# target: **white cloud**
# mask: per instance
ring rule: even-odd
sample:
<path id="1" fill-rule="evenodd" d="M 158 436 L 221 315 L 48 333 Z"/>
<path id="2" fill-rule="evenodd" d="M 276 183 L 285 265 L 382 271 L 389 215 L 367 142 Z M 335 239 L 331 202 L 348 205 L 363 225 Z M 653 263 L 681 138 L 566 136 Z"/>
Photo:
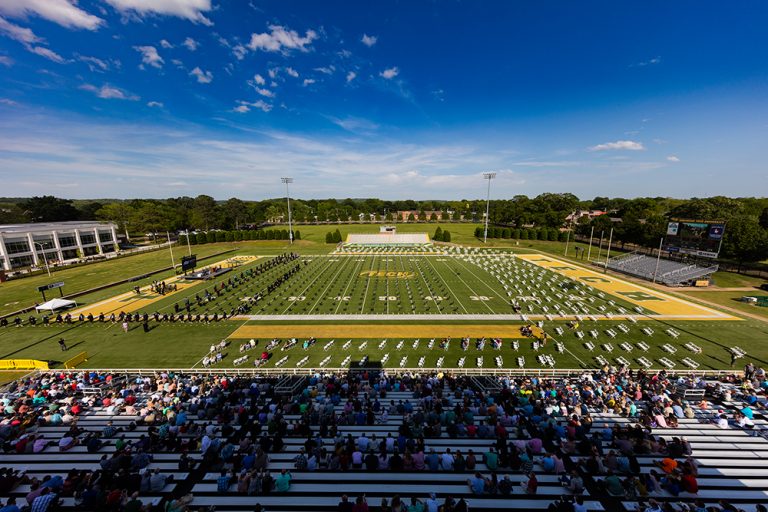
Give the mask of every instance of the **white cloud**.
<path id="1" fill-rule="evenodd" d="M 661 58 L 660 56 L 656 56 L 656 57 L 650 59 L 646 61 L 642 61 L 631 65 L 630 67 L 643 67 L 651 65 L 659 64 L 661 62 Z"/>
<path id="2" fill-rule="evenodd" d="M 268 70 L 268 74 L 271 79 L 275 79 L 277 77 L 278 69 L 276 68 L 272 68 Z"/>
<path id="3" fill-rule="evenodd" d="M 255 88 L 255 89 L 257 93 L 265 97 L 272 98 L 276 95 L 274 92 L 268 89 L 262 88 L 257 88 L 259 87 Z"/>
<path id="4" fill-rule="evenodd" d="M 140 99 L 139 97 L 124 90 L 106 84 L 99 87 L 89 84 L 85 84 L 79 87 L 82 90 L 88 91 L 93 93 L 100 98 L 105 99 L 115 99 L 136 101 Z"/>
<path id="5" fill-rule="evenodd" d="M 213 76 L 212 72 L 208 71 L 202 71 L 199 67 L 195 67 L 190 73 L 190 75 L 195 76 L 199 83 L 208 84 L 213 80 Z"/>
<path id="6" fill-rule="evenodd" d="M 105 71 L 109 69 L 109 64 L 105 61 L 101 59 L 94 57 L 90 56 L 78 55 L 77 57 L 79 61 L 87 63 L 89 68 L 93 71 Z"/>
<path id="7" fill-rule="evenodd" d="M 254 74 L 254 82 L 258 85 L 265 85 L 266 81 L 260 74 L 256 74 L 255 76 Z"/>
<path id="8" fill-rule="evenodd" d="M 191 51 L 195 51 L 199 47 L 199 43 L 191 37 L 187 37 L 182 44 L 189 50 Z"/>
<path id="9" fill-rule="evenodd" d="M 355 133 L 368 133 L 378 129 L 379 125 L 369 120 L 352 116 L 342 119 L 334 117 L 329 117 L 328 119 L 335 124 L 345 130 Z"/>
<path id="10" fill-rule="evenodd" d="M 371 47 L 377 43 L 378 37 L 376 36 L 371 36 L 364 34 L 363 35 L 361 39 L 361 42 L 368 47 Z"/>
<path id="11" fill-rule="evenodd" d="M 291 67 L 286 67 L 285 70 L 286 73 L 291 76 L 295 78 L 299 77 L 299 73 L 294 69 Z"/>
<path id="12" fill-rule="evenodd" d="M 633 151 L 644 150 L 645 148 L 642 143 L 634 141 L 628 140 L 619 140 L 621 141 L 610 142 L 596 145 L 588 148 L 591 151 L 620 150 L 629 150 Z"/>
<path id="13" fill-rule="evenodd" d="M 308 46 L 319 37 L 314 30 L 307 30 L 303 37 L 296 32 L 279 25 L 269 25 L 270 33 L 253 33 L 247 47 L 254 51 L 259 50 L 270 52 L 280 52 L 285 54 L 293 50 L 298 50 L 304 52 L 310 51 Z"/>
<path id="14" fill-rule="evenodd" d="M 156 68 L 162 68 L 164 61 L 162 57 L 158 53 L 156 48 L 152 46 L 133 46 L 134 49 L 142 54 L 142 62 Z"/>
<path id="15" fill-rule="evenodd" d="M 32 15 L 36 15 L 65 27 L 78 29 L 97 30 L 104 20 L 79 8 L 74 0 L 1 0 L 0 5 L 0 13 L 11 17 L 22 18 Z"/>
<path id="16" fill-rule="evenodd" d="M 444 90 L 442 89 L 437 89 L 432 91 L 431 90 L 431 94 L 436 101 L 444 102 Z"/>
<path id="17" fill-rule="evenodd" d="M 10 38 L 17 41 L 28 44 L 40 42 L 42 40 L 37 37 L 31 29 L 18 26 L 6 20 L 2 17 L 0 17 L 0 32 Z"/>
<path id="18" fill-rule="evenodd" d="M 262 100 L 258 100 L 255 102 L 249 102 L 238 100 L 239 105 L 233 108 L 233 111 L 239 113 L 246 113 L 250 111 L 252 107 L 262 110 L 264 112 L 268 112 L 272 110 L 272 105 Z"/>
<path id="19" fill-rule="evenodd" d="M 147 106 L 151 107 L 162 108 L 164 107 L 164 104 L 161 102 L 155 101 L 151 101 L 147 103 Z"/>
<path id="20" fill-rule="evenodd" d="M 0 64 L 10 67 L 13 65 L 14 61 L 9 57 L 2 55 L 0 55 Z"/>
<path id="21" fill-rule="evenodd" d="M 17 102 L 7 98 L 0 98 L 0 104 L 2 104 L 10 106 L 15 106 L 19 104 Z"/>
<path id="22" fill-rule="evenodd" d="M 666 157 L 666 160 L 670 162 L 680 162 L 680 158 L 674 155 L 670 155 Z"/>
<path id="23" fill-rule="evenodd" d="M 304 79 L 303 84 L 304 87 L 316 83 L 316 81 L 315 79 L 307 78 L 309 79 Z"/>
<path id="24" fill-rule="evenodd" d="M 29 51 L 52 61 L 60 64 L 66 62 L 66 60 L 55 52 L 45 47 L 36 46 L 34 47 L 26 47 Z"/>
<path id="25" fill-rule="evenodd" d="M 106 2 L 119 11 L 124 14 L 134 14 L 138 16 L 151 15 L 163 15 L 174 16 L 198 23 L 208 26 L 214 25 L 211 21 L 202 14 L 212 9 L 211 0 L 106 0 Z"/>
<path id="26" fill-rule="evenodd" d="M 244 58 L 246 54 L 247 56 L 247 48 L 242 45 L 238 44 L 232 48 L 232 51 L 235 57 L 239 60 L 245 59 Z"/>
<path id="27" fill-rule="evenodd" d="M 346 76 L 346 80 L 348 83 L 352 81 L 357 77 L 357 73 L 353 71 L 349 71 Z"/>
<path id="28" fill-rule="evenodd" d="M 399 68 L 395 66 L 395 67 L 390 68 L 386 69 L 380 73 L 380 76 L 388 80 L 389 80 L 395 77 L 399 74 Z"/>
<path id="29" fill-rule="evenodd" d="M 332 75 L 336 68 L 332 65 L 329 66 L 325 67 L 320 67 L 314 68 L 314 72 L 315 71 L 328 75 Z"/>
<path id="30" fill-rule="evenodd" d="M 164 39 L 163 38 L 160 42 L 160 46 L 165 49 L 169 49 L 173 48 L 173 45 L 168 41 Z"/>

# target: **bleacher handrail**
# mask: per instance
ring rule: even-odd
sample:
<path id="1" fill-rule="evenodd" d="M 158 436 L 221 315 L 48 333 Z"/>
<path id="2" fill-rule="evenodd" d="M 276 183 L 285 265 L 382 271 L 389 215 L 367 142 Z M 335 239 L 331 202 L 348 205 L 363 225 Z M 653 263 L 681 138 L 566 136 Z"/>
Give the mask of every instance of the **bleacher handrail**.
<path id="1" fill-rule="evenodd" d="M 296 368 L 208 368 L 79 368 L 71 371 L 82 372 L 94 372 L 102 374 L 146 376 L 164 373 L 173 373 L 187 375 L 218 375 L 279 377 L 292 376 L 308 376 L 318 374 L 357 372 L 365 370 L 372 371 L 386 371 L 392 374 L 408 373 L 412 374 L 439 373 L 454 375 L 478 376 L 541 377 L 576 377 L 598 371 L 599 367 L 572 369 L 543 368 L 475 368 L 420 367 L 412 368 L 350 367 Z M 730 369 L 716 370 L 696 370 L 676 369 L 672 371 L 666 368 L 648 368 L 645 372 L 652 373 L 663 371 L 676 376 L 718 377 L 726 375 L 742 375 L 742 371 Z"/>

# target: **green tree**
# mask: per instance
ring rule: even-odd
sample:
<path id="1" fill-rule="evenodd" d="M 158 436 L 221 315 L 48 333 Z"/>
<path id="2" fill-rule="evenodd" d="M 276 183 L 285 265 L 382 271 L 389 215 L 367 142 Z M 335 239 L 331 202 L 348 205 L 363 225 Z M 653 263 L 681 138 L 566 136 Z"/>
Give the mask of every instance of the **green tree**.
<path id="1" fill-rule="evenodd" d="M 523 231 L 519 228 L 515 228 L 512 234 L 513 238 L 516 239 L 520 239 L 521 237 L 521 231 Z"/>
<path id="2" fill-rule="evenodd" d="M 437 221 L 438 219 L 438 217 L 436 213 L 434 211 L 430 216 L 430 221 L 433 222 Z"/>
<path id="3" fill-rule="evenodd" d="M 731 218 L 726 226 L 723 242 L 722 252 L 725 257 L 736 259 L 740 263 L 760 261 L 768 258 L 768 233 L 761 227 L 757 218 L 753 216 L 740 215 Z"/>
<path id="4" fill-rule="evenodd" d="M 234 235 L 232 231 L 228 231 L 226 232 L 225 233 L 225 242 L 233 242 L 234 240 Z"/>
<path id="5" fill-rule="evenodd" d="M 22 209 L 26 211 L 30 219 L 34 222 L 50 222 L 71 221 L 78 220 L 79 216 L 79 212 L 73 205 L 71 200 L 57 198 L 53 196 L 35 196 L 21 204 Z"/>
<path id="6" fill-rule="evenodd" d="M 126 202 L 115 202 L 104 205 L 95 212 L 96 219 L 116 223 L 118 230 L 124 232 L 128 240 L 130 240 L 128 232 L 128 223 L 135 213 L 133 208 Z"/>
<path id="7" fill-rule="evenodd" d="M 215 238 L 216 242 L 224 242 L 228 240 L 226 240 L 228 232 L 219 231 L 215 233 Z"/>
<path id="8" fill-rule="evenodd" d="M 482 238 L 483 236 L 483 228 L 479 227 L 476 227 L 474 231 L 474 236 L 477 238 Z"/>
<path id="9" fill-rule="evenodd" d="M 547 235 L 547 239 L 550 241 L 557 241 L 559 232 L 557 229 L 552 228 L 548 230 Z"/>
<path id="10" fill-rule="evenodd" d="M 438 241 L 443 241 L 443 231 L 440 226 L 438 226 L 435 231 L 433 238 L 433 240 Z"/>
<path id="11" fill-rule="evenodd" d="M 760 226 L 764 229 L 768 229 L 768 207 L 767 207 L 762 210 L 762 211 L 759 218 L 759 222 Z"/>
<path id="12" fill-rule="evenodd" d="M 196 243 L 199 245 L 208 243 L 208 239 L 206 233 L 200 233 L 196 234 Z"/>
<path id="13" fill-rule="evenodd" d="M 528 240 L 529 238 L 529 230 L 527 229 L 523 229 L 521 230 L 520 231 L 520 235 L 518 238 L 521 240 Z"/>
<path id="14" fill-rule="evenodd" d="M 206 234 L 206 242 L 209 243 L 215 243 L 216 241 L 216 233 L 213 231 L 208 231 Z"/>
<path id="15" fill-rule="evenodd" d="M 245 202 L 236 198 L 230 198 L 221 207 L 224 219 L 224 227 L 231 229 L 239 230 L 241 223 L 245 221 L 247 213 L 247 210 Z"/>
<path id="16" fill-rule="evenodd" d="M 415 221 L 415 217 L 413 213 L 409 213 L 407 218 L 409 222 L 414 221 Z"/>
<path id="17" fill-rule="evenodd" d="M 193 208 L 191 216 L 191 222 L 196 227 L 207 231 L 211 228 L 217 226 L 218 214 L 218 206 L 213 198 L 207 195 L 198 195 L 193 202 Z"/>
<path id="18" fill-rule="evenodd" d="M 326 235 L 325 239 L 326 243 L 330 244 L 334 243 L 334 236 L 333 232 L 327 232 Z"/>
<path id="19" fill-rule="evenodd" d="M 301 235 L 300 231 L 296 230 L 295 232 L 294 230 L 294 240 L 301 240 Z"/>
<path id="20" fill-rule="evenodd" d="M 334 233 L 334 241 L 335 243 L 339 243 L 342 242 L 342 236 L 339 229 L 336 229 Z"/>
<path id="21" fill-rule="evenodd" d="M 511 230 L 508 228 L 503 228 L 502 231 L 502 238 L 505 239 L 510 239 L 511 237 Z"/>
<path id="22" fill-rule="evenodd" d="M 451 242 L 451 235 L 449 231 L 448 230 L 444 230 L 446 231 L 443 231 L 443 241 L 446 242 Z"/>

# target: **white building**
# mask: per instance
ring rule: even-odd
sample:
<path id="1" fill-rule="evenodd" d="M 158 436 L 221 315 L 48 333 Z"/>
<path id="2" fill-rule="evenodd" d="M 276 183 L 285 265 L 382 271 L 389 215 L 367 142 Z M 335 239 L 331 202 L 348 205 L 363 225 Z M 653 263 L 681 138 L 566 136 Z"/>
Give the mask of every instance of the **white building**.
<path id="1" fill-rule="evenodd" d="M 118 241 L 115 224 L 89 221 L 64 222 L 0 225 L 0 268 L 8 271 L 18 268 L 33 266 L 43 267 L 47 264 L 113 252 L 117 249 Z"/>

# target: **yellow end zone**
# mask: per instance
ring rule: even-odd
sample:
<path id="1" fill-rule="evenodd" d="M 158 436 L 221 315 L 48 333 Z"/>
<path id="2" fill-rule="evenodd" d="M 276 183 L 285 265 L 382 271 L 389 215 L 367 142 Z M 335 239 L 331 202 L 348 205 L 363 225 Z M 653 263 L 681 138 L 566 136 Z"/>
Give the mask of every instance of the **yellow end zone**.
<path id="1" fill-rule="evenodd" d="M 178 275 L 164 280 L 168 284 L 176 284 L 178 289 L 174 292 L 169 292 L 163 295 L 151 291 L 150 286 L 142 287 L 138 295 L 133 291 L 127 292 L 93 304 L 86 305 L 71 312 L 74 318 L 82 314 L 86 315 L 90 313 L 96 316 L 101 313 L 107 315 L 113 312 L 123 311 L 127 313 L 142 310 L 147 306 L 169 296 L 174 295 L 205 282 L 198 280 L 193 281 L 183 280 Z M 260 258 L 260 256 L 237 256 L 237 257 L 224 260 L 202 267 L 198 270 L 213 267 L 234 267 L 252 262 Z"/>
<path id="2" fill-rule="evenodd" d="M 580 282 L 584 282 L 601 291 L 642 307 L 650 312 L 658 313 L 650 316 L 663 316 L 670 319 L 693 320 L 741 320 L 739 318 L 669 295 L 654 289 L 648 288 L 557 259 L 547 255 L 525 254 L 517 254 L 518 258 L 566 276 Z"/>
<path id="3" fill-rule="evenodd" d="M 265 325 L 248 325 L 242 326 L 232 333 L 229 338 L 240 339 L 263 338 L 288 338 L 292 337 L 305 338 L 313 336 L 317 338 L 361 338 L 366 339 L 373 338 L 418 338 L 423 339 L 452 337 L 457 339 L 466 336 L 474 338 L 480 337 L 499 338 L 525 338 L 520 332 L 521 324 L 458 324 L 414 325 L 364 324 L 295 324 L 291 325 L 281 324 Z M 534 332 L 538 337 L 541 333 L 538 328 L 534 327 Z"/>

